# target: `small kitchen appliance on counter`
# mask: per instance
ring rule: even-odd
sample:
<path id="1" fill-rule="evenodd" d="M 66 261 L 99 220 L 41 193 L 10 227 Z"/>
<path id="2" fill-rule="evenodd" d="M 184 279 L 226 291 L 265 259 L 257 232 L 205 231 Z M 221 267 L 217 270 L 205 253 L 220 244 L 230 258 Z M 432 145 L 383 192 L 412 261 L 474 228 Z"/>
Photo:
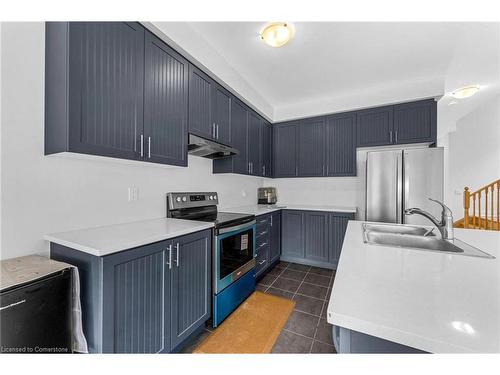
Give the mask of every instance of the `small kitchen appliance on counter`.
<path id="1" fill-rule="evenodd" d="M 258 204 L 271 205 L 275 205 L 277 202 L 277 192 L 275 187 L 261 187 L 263 188 L 258 188 Z"/>
<path id="2" fill-rule="evenodd" d="M 224 212 L 219 212 L 217 208 L 218 196 L 214 191 L 206 193 L 167 193 L 167 217 L 179 219 L 214 222 L 214 235 L 212 251 L 213 295 L 213 327 L 217 326 L 255 290 L 255 231 L 256 226 L 255 215 Z"/>

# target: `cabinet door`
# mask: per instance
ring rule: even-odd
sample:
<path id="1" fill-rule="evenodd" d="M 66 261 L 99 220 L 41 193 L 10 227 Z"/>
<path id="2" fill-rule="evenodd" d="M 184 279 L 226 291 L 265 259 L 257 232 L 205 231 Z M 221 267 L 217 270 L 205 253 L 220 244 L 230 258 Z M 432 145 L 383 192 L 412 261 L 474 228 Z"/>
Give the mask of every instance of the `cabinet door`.
<path id="1" fill-rule="evenodd" d="M 203 231 L 172 240 L 173 244 L 172 267 L 171 330 L 171 345 L 173 349 L 177 346 L 210 317 L 211 281 L 210 277 L 211 271 L 211 231 Z"/>
<path id="2" fill-rule="evenodd" d="M 233 100 L 231 104 L 231 125 L 234 130 L 232 138 L 233 142 L 233 147 L 239 150 L 240 154 L 232 157 L 233 167 L 233 173 L 248 174 L 247 144 L 248 132 L 248 110 L 240 101 Z"/>
<path id="3" fill-rule="evenodd" d="M 274 177 L 295 177 L 297 174 L 297 122 L 290 122 L 274 125 L 273 126 L 273 173 Z"/>
<path id="4" fill-rule="evenodd" d="M 144 132 L 144 160 L 160 163 L 187 166 L 187 148 L 188 90 L 188 62 L 155 36 L 148 32 L 145 39 L 145 93 Z"/>
<path id="5" fill-rule="evenodd" d="M 228 92 L 218 85 L 215 85 L 214 101 L 213 112 L 213 121 L 215 124 L 215 138 L 220 142 L 224 144 L 230 145 L 232 140 L 231 123 L 230 119 L 231 101 L 231 96 Z"/>
<path id="6" fill-rule="evenodd" d="M 102 323 L 103 337 L 103 353 L 153 353 L 170 351 L 170 302 L 170 275 L 167 263 L 169 241 L 164 241 L 111 255 L 103 257 L 103 319 Z"/>
<path id="7" fill-rule="evenodd" d="M 297 166 L 298 176 L 303 177 L 323 176 L 325 173 L 325 156 L 324 152 L 325 148 L 325 132 L 324 119 L 322 118 L 317 119 L 302 121 L 298 127 L 298 157 Z"/>
<path id="8" fill-rule="evenodd" d="M 143 129 L 144 28 L 137 23 L 111 22 L 70 22 L 69 61 L 70 70 L 69 81 L 69 150 L 75 152 L 129 159 L 136 159 L 140 157 L 140 135 Z"/>
<path id="9" fill-rule="evenodd" d="M 348 214 L 334 213 L 329 215 L 328 229 L 329 239 L 329 263 L 330 263 L 337 267 L 342 247 L 345 234 L 349 220 L 354 220 L 354 214 Z"/>
<path id="10" fill-rule="evenodd" d="M 433 100 L 422 101 L 411 103 L 407 103 L 394 106 L 394 142 L 398 144 L 403 144 L 423 142 L 436 142 L 437 125 L 436 121 L 437 113 L 437 103 Z"/>
<path id="11" fill-rule="evenodd" d="M 312 212 L 304 212 L 304 228 L 305 258 L 312 261 L 328 262 L 329 255 L 328 252 L 328 235 L 327 228 L 328 214 L 323 212 Z"/>
<path id="12" fill-rule="evenodd" d="M 271 125 L 266 121 L 262 120 L 261 127 L 261 146 L 262 152 L 261 156 L 262 162 L 261 175 L 265 177 L 272 177 L 271 162 L 271 152 L 272 132 Z"/>
<path id="13" fill-rule="evenodd" d="M 270 258 L 269 245 L 266 245 L 256 250 L 256 265 L 255 267 L 256 277 L 260 276 L 269 266 L 270 262 Z"/>
<path id="14" fill-rule="evenodd" d="M 303 212 L 296 210 L 284 210 L 282 214 L 282 253 L 284 257 L 300 258 L 304 258 L 305 254 L 304 252 L 303 229 Z"/>
<path id="15" fill-rule="evenodd" d="M 326 176 L 356 176 L 356 113 L 347 113 L 328 117 L 326 120 Z"/>
<path id="16" fill-rule="evenodd" d="M 190 132 L 203 137 L 211 139 L 215 137 L 215 128 L 212 119 L 212 109 L 214 86 L 214 82 L 205 74 L 194 66 L 190 64 L 189 83 L 189 114 L 188 127 Z"/>
<path id="17" fill-rule="evenodd" d="M 271 214 L 270 223 L 270 264 L 271 264 L 278 260 L 280 256 L 281 252 L 281 212 L 276 212 Z"/>
<path id="18" fill-rule="evenodd" d="M 393 131 L 393 106 L 386 106 L 377 108 L 369 109 L 357 112 L 357 147 L 370 146 L 375 146 L 392 144 L 394 140 Z"/>
<path id="19" fill-rule="evenodd" d="M 261 119 L 255 112 L 251 111 L 249 112 L 248 133 L 248 159 L 250 171 L 250 174 L 258 176 L 261 175 L 261 163 L 260 159 L 261 151 L 261 143 L 260 139 L 261 133 L 260 131 L 261 127 Z"/>

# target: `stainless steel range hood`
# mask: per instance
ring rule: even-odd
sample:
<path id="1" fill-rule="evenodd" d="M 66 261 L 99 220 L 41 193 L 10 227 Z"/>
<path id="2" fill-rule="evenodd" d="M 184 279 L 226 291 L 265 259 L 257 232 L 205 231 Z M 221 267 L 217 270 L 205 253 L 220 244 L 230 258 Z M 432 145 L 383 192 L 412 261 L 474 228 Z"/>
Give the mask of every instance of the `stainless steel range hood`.
<path id="1" fill-rule="evenodd" d="M 239 154 L 239 150 L 200 137 L 189 133 L 188 153 L 192 155 L 215 159 L 233 156 Z"/>

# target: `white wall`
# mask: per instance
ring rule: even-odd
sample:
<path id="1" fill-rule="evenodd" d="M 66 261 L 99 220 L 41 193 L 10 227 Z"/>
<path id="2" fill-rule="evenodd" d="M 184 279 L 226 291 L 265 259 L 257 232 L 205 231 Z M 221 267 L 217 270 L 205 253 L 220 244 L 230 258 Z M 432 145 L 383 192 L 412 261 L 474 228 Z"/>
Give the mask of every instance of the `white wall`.
<path id="1" fill-rule="evenodd" d="M 53 232 L 161 217 L 165 217 L 165 194 L 170 191 L 211 190 L 218 191 L 222 207 L 256 203 L 256 188 L 262 186 L 263 178 L 233 175 L 212 175 L 210 160 L 196 157 L 189 157 L 189 168 L 166 167 L 94 157 L 65 158 L 60 156 L 43 156 L 44 136 L 44 23 L 3 23 L 1 33 L 1 134 L 1 259 L 35 253 L 47 254 L 47 245 L 42 239 L 43 234 Z M 128 202 L 128 187 L 137 187 L 139 191 L 139 201 Z"/>
<path id="2" fill-rule="evenodd" d="M 457 121 L 456 126 L 456 131 L 449 134 L 448 143 L 449 148 L 447 158 L 448 169 L 447 174 L 447 194 L 446 200 L 455 215 L 456 220 L 463 216 L 462 194 L 464 186 L 470 186 L 471 192 L 499 178 L 500 178 L 500 93 L 498 95 L 486 102 L 481 106 Z"/>

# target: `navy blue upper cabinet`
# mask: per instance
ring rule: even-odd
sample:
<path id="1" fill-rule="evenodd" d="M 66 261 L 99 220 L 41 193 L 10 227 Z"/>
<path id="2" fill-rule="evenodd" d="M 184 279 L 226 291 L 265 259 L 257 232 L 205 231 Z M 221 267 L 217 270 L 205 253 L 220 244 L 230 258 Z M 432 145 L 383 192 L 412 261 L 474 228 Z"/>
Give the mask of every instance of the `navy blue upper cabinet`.
<path id="1" fill-rule="evenodd" d="M 215 127 L 212 118 L 212 112 L 214 88 L 215 84 L 211 78 L 190 63 L 189 82 L 189 132 L 207 138 L 215 138 Z"/>
<path id="2" fill-rule="evenodd" d="M 231 95 L 224 89 L 220 85 L 215 85 L 214 101 L 213 110 L 213 125 L 215 128 L 215 139 L 221 143 L 230 145 L 232 140 L 231 123 L 230 113 L 231 109 Z"/>
<path id="3" fill-rule="evenodd" d="M 386 107 L 381 107 L 363 110 L 357 112 L 357 146 L 361 147 L 368 146 L 376 146 L 392 144 L 394 139 L 393 128 L 393 106 L 384 106 Z"/>
<path id="4" fill-rule="evenodd" d="M 435 100 L 431 99 L 417 102 L 394 105 L 394 143 L 401 144 L 424 142 L 435 142 L 437 130 L 437 104 Z"/>
<path id="5" fill-rule="evenodd" d="M 357 111 L 357 147 L 399 144 L 422 143 L 433 143 L 436 141 L 437 125 L 437 105 L 434 99 L 430 99 L 420 101 L 389 106 Z"/>
<path id="6" fill-rule="evenodd" d="M 154 35 L 146 32 L 145 45 L 145 76 L 144 147 L 142 152 L 146 160 L 160 163 L 187 166 L 187 130 L 188 108 L 188 62 Z"/>
<path id="7" fill-rule="evenodd" d="M 261 120 L 261 138 L 260 136 L 261 142 L 261 175 L 265 177 L 272 177 L 271 163 L 272 155 L 271 156 L 272 150 L 272 125 L 265 120 Z"/>
<path id="8" fill-rule="evenodd" d="M 261 117 L 256 113 L 250 110 L 249 114 L 248 127 L 248 162 L 249 174 L 257 176 L 260 176 L 262 172 L 261 165 L 261 123 Z"/>
<path id="9" fill-rule="evenodd" d="M 46 24 L 46 65 L 45 88 L 45 154 L 68 151 L 73 152 L 131 159 L 139 159 L 140 137 L 143 126 L 144 28 L 136 23 L 112 22 L 51 22 Z"/>
<path id="10" fill-rule="evenodd" d="M 298 130 L 298 147 L 297 170 L 297 175 L 301 177 L 308 177 L 323 176 L 325 173 L 325 129 L 324 118 L 316 118 L 314 119 L 301 121 Z"/>
<path id="11" fill-rule="evenodd" d="M 47 22 L 46 27 L 45 124 L 45 154 L 64 152 L 73 152 L 183 166 L 187 165 L 188 77 L 188 62 L 138 23 L 114 22 Z"/>
<path id="12" fill-rule="evenodd" d="M 172 285 L 171 344 L 172 348 L 176 347 L 210 317 L 211 281 L 211 239 L 210 232 L 205 231 L 184 236 L 172 241 L 173 250 L 172 257 Z"/>
<path id="13" fill-rule="evenodd" d="M 295 177 L 297 174 L 297 144 L 298 122 L 294 121 L 290 122 L 273 125 L 273 174 L 274 177 Z"/>
<path id="14" fill-rule="evenodd" d="M 356 113 L 346 113 L 330 116 L 326 118 L 326 176 L 356 176 Z"/>

